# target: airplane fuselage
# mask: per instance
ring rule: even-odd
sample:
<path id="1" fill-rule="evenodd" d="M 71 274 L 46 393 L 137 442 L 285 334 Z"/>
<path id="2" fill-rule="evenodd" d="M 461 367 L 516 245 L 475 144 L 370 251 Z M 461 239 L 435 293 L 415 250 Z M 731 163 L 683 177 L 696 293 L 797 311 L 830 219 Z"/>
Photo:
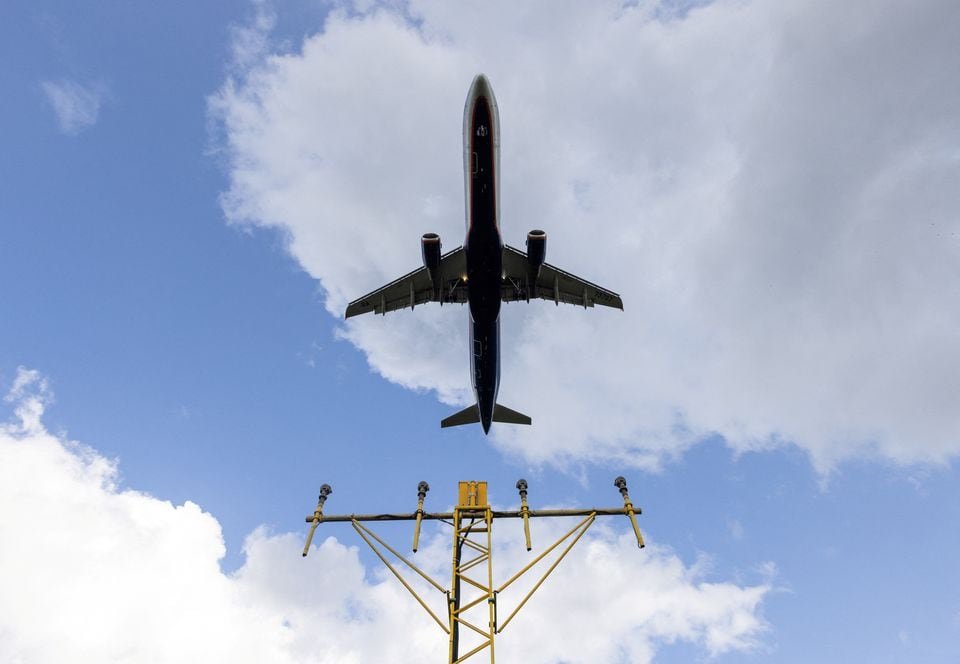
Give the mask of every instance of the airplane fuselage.
<path id="1" fill-rule="evenodd" d="M 497 105 L 490 84 L 482 74 L 474 79 L 467 98 L 464 115 L 464 161 L 466 212 L 466 236 L 464 247 L 466 256 L 468 301 L 470 314 L 471 375 L 481 424 L 485 432 L 489 430 L 496 402 L 500 376 L 499 345 L 499 317 L 501 298 L 503 244 L 499 226 L 499 121 Z"/>

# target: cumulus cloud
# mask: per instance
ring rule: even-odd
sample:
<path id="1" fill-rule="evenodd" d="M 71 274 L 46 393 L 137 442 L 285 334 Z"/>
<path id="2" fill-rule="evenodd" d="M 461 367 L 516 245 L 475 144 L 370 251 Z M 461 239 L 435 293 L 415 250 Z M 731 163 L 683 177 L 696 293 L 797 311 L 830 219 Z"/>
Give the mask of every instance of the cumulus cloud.
<path id="1" fill-rule="evenodd" d="M 101 84 L 95 84 L 85 85 L 71 79 L 63 79 L 56 81 L 41 81 L 41 88 L 55 113 L 60 131 L 67 135 L 74 135 L 78 134 L 96 123 L 105 94 L 105 87 Z"/>
<path id="2" fill-rule="evenodd" d="M 720 1 L 682 13 L 656 2 L 578 4 L 557 12 L 552 4 L 409 2 L 337 9 L 295 52 L 266 53 L 227 79 L 210 103 L 224 130 L 231 182 L 222 204 L 230 222 L 278 228 L 288 235 L 290 252 L 325 288 L 327 310 L 340 317 L 346 302 L 418 266 L 418 234 L 438 230 L 449 249 L 462 241 L 461 113 L 466 89 L 476 71 L 487 72 L 498 96 L 502 123 L 502 225 L 506 241 L 520 247 L 527 228 L 548 230 L 548 261 L 622 293 L 627 312 L 578 310 L 541 303 L 505 306 L 502 402 L 534 417 L 533 428 L 495 428 L 494 443 L 535 463 L 591 459 L 653 468 L 702 438 L 719 433 L 737 451 L 796 443 L 823 469 L 853 455 L 881 456 L 901 462 L 943 462 L 960 452 L 960 347 L 960 187 L 960 91 L 952 77 L 960 66 L 960 15 L 948 0 L 912 4 Z M 342 330 L 383 377 L 410 388 L 435 390 L 441 401 L 460 404 L 470 400 L 463 311 L 423 309 L 345 322 Z"/>
<path id="3" fill-rule="evenodd" d="M 444 634 L 413 602 L 384 568 L 364 566 L 356 548 L 327 536 L 305 561 L 300 556 L 302 534 L 273 534 L 259 527 L 245 539 L 245 565 L 230 575 L 218 567 L 225 550 L 218 520 L 194 503 L 174 504 L 120 485 L 117 464 L 87 445 L 49 433 L 40 419 L 50 395 L 39 373 L 21 370 L 9 395 L 16 414 L 0 428 L 0 662 L 326 662 L 332 664 L 441 660 L 447 651 Z M 754 648 L 766 628 L 759 609 L 769 589 L 768 580 L 751 587 L 709 580 L 702 561 L 688 567 L 669 550 L 654 545 L 640 553 L 627 536 L 607 529 L 588 537 L 558 572 L 576 582 L 549 583 L 498 642 L 498 648 L 509 661 L 549 662 L 648 661 L 662 644 L 680 640 L 694 643 L 711 653 Z M 429 536 L 417 559 L 434 577 L 446 581 L 450 550 L 446 535 Z M 517 569 L 526 555 L 516 541 L 497 553 L 498 569 Z M 444 616 L 444 595 L 433 590 L 434 609 Z M 552 531 L 534 532 L 541 543 Z"/>

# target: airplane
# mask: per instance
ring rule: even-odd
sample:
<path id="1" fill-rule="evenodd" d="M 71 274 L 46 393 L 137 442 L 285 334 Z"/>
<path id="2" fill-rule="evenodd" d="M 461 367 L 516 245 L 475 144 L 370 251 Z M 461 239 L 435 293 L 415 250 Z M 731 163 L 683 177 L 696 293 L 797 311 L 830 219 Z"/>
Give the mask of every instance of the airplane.
<path id="1" fill-rule="evenodd" d="M 500 375 L 500 333 L 499 317 L 501 302 L 529 301 L 533 298 L 580 305 L 585 308 L 600 305 L 624 309 L 620 295 L 545 263 L 546 233 L 539 229 L 530 230 L 526 240 L 526 252 L 503 244 L 499 222 L 500 132 L 498 108 L 491 85 L 482 73 L 474 78 L 466 99 L 463 124 L 464 171 L 466 214 L 466 237 L 463 245 L 441 255 L 441 238 L 435 233 L 425 233 L 421 239 L 422 267 L 350 303 L 344 313 L 347 318 L 370 312 L 381 314 L 430 302 L 469 304 L 470 355 L 472 382 L 476 403 L 442 420 L 443 428 L 479 422 L 487 435 L 492 422 L 530 425 L 531 418 L 497 403 Z"/>

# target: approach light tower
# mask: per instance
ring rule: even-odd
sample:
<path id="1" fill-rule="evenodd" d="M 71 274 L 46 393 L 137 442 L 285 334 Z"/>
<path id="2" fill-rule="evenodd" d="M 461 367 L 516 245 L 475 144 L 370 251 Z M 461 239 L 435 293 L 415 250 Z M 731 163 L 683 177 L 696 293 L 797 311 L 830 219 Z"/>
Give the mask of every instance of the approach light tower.
<path id="1" fill-rule="evenodd" d="M 486 481 L 460 481 L 458 488 L 458 500 L 453 512 L 439 513 L 424 512 L 423 504 L 430 485 L 421 481 L 417 487 L 418 503 L 414 513 L 323 515 L 323 507 L 332 490 L 328 484 L 322 484 L 316 510 L 305 519 L 311 525 L 303 552 L 304 558 L 308 554 L 317 526 L 324 522 L 350 522 L 359 535 L 421 606 L 448 636 L 448 664 L 457 664 L 489 648 L 490 663 L 495 663 L 494 639 L 510 622 L 593 523 L 597 516 L 625 515 L 629 518 L 639 547 L 645 546 L 635 517 L 642 511 L 631 504 L 624 477 L 617 477 L 614 482 L 623 497 L 623 506 L 618 508 L 530 510 L 527 503 L 528 484 L 523 478 L 516 483 L 522 504 L 519 511 L 495 511 L 489 506 Z M 541 517 L 584 517 L 576 525 L 505 582 L 496 587 L 493 578 L 492 542 L 493 523 L 495 519 L 519 518 L 523 520 L 526 550 L 532 549 L 528 519 Z M 452 569 L 450 589 L 445 588 L 380 538 L 362 523 L 372 521 L 414 521 L 413 553 L 418 549 L 421 523 L 425 520 L 438 520 L 453 527 Z M 503 622 L 498 619 L 498 595 L 566 541 L 567 545 Z M 429 606 L 384 554 L 384 549 L 446 597 L 447 615 L 444 621 Z M 461 648 L 468 651 L 461 655 Z"/>

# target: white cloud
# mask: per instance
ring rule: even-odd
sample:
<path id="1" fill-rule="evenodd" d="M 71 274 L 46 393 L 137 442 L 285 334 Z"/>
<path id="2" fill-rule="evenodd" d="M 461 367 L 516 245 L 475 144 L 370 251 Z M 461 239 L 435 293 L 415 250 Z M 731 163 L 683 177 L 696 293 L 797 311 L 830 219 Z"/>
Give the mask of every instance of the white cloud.
<path id="1" fill-rule="evenodd" d="M 224 574 L 218 566 L 225 549 L 217 519 L 189 501 L 179 506 L 119 485 L 117 465 L 86 445 L 50 434 L 38 419 L 49 396 L 39 374 L 21 369 L 10 397 L 18 415 L 0 430 L 0 661 L 9 662 L 317 662 L 337 663 L 439 661 L 446 652 L 445 636 L 383 568 L 365 568 L 356 551 L 327 536 L 305 561 L 300 557 L 302 534 L 273 534 L 258 528 L 245 540 L 246 563 L 234 574 Z M 577 548 L 552 579 L 497 642 L 501 656 L 510 661 L 549 662 L 648 661 L 663 642 L 691 641 L 711 653 L 753 648 L 767 626 L 758 613 L 770 582 L 745 587 L 707 580 L 702 564 L 687 567 L 669 550 L 653 545 L 641 553 L 627 535 L 600 528 Z M 450 553 L 446 536 L 428 537 L 416 561 L 444 582 Z M 497 553 L 498 569 L 515 569 L 527 555 L 517 539 Z M 550 532 L 534 530 L 535 545 L 542 546 Z M 445 597 L 434 590 L 432 597 L 441 613 Z"/>
<path id="2" fill-rule="evenodd" d="M 949 2 L 859 4 L 720 1 L 677 18 L 654 3 L 581 3 L 557 12 L 551 3 L 459 3 L 413 0 L 394 9 L 338 10 L 294 53 L 264 57 L 227 82 L 210 103 L 226 130 L 231 183 L 222 205 L 230 222 L 275 227 L 288 234 L 291 253 L 328 293 L 327 309 L 340 317 L 346 302 L 418 265 L 418 233 L 438 230 L 449 249 L 462 241 L 461 112 L 466 89 L 477 70 L 488 73 L 498 96 L 502 123 L 502 224 L 507 242 L 521 246 L 526 229 L 544 227 L 550 236 L 547 260 L 622 293 L 627 312 L 556 309 L 546 303 L 505 306 L 502 403 L 533 415 L 534 427 L 494 429 L 495 444 L 536 463 L 587 459 L 653 467 L 707 435 L 719 433 L 738 451 L 797 443 L 822 470 L 851 455 L 884 456 L 900 462 L 943 462 L 960 452 L 960 343 L 960 187 L 960 91 L 951 76 L 960 68 L 960 15 Z M 464 312 L 426 308 L 345 323 L 344 332 L 382 376 L 407 387 L 433 389 L 448 403 L 469 399 Z"/>
<path id="3" fill-rule="evenodd" d="M 62 133 L 69 135 L 75 135 L 95 124 L 106 92 L 102 84 L 95 84 L 85 85 L 71 79 L 62 79 L 58 81 L 43 81 L 40 85 L 48 101 L 56 114 L 58 125 Z"/>
<path id="4" fill-rule="evenodd" d="M 232 61 L 236 66 L 241 68 L 256 64 L 267 52 L 269 45 L 268 37 L 276 22 L 276 16 L 268 2 L 264 0 L 251 0 L 254 11 L 254 17 L 249 25 L 232 26 L 231 35 Z"/>

